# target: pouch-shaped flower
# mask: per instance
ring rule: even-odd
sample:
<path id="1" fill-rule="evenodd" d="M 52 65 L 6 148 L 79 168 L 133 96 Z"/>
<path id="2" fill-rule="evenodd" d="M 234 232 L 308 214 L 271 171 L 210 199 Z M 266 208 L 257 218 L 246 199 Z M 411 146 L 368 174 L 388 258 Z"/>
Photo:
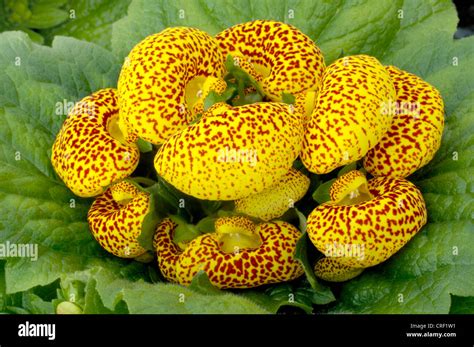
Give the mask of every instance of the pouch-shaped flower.
<path id="1" fill-rule="evenodd" d="M 131 137 L 137 136 L 154 144 L 161 144 L 168 138 L 188 125 L 196 117 L 196 113 L 202 111 L 204 100 L 210 91 L 223 92 L 226 86 L 225 82 L 221 78 L 224 72 L 224 59 L 214 38 L 201 30 L 184 27 L 173 27 L 156 34 L 148 36 L 134 47 L 126 59 L 121 71 L 118 83 L 118 90 L 120 101 L 121 126 L 127 128 Z"/>
<path id="2" fill-rule="evenodd" d="M 102 89 L 84 98 L 72 109 L 59 132 L 53 145 L 51 162 L 56 172 L 66 185 L 75 194 L 82 197 L 91 197 L 99 195 L 111 184 L 129 176 L 135 170 L 139 160 L 139 150 L 136 144 L 125 140 L 126 135 L 118 127 L 119 119 L 116 89 Z"/>
<path id="3" fill-rule="evenodd" d="M 390 128 L 376 146 L 370 150 L 364 158 L 364 166 L 368 172 L 375 176 L 406 177 L 425 165 L 433 158 L 441 143 L 441 139 L 444 126 L 444 105 L 440 93 L 432 86 L 417 76 L 392 66 L 385 67 L 394 83 L 397 94 L 396 101 L 388 106 L 387 112 L 393 113 L 393 122 Z"/>
<path id="4" fill-rule="evenodd" d="M 88 220 L 90 229 L 94 237 L 105 250 L 121 258 L 135 258 L 147 252 L 140 244 L 138 239 L 142 232 L 150 233 L 150 230 L 144 230 L 150 228 L 154 229 L 157 225 L 152 222 L 148 223 L 148 219 L 154 218 L 154 207 L 149 193 L 141 190 L 133 183 L 126 181 L 122 181 L 109 188 L 106 192 L 95 199 L 88 213 Z"/>
<path id="5" fill-rule="evenodd" d="M 215 232 L 201 235 L 189 243 L 186 249 L 182 252 L 173 242 L 173 233 L 176 226 L 171 220 L 166 219 L 158 226 L 154 242 L 157 253 L 159 266 L 163 274 L 168 280 L 185 285 L 189 285 L 196 274 L 201 270 L 206 272 L 212 284 L 220 288 L 250 288 L 272 283 L 277 283 L 294 279 L 302 275 L 303 271 L 302 265 L 294 257 L 297 242 L 301 234 L 298 229 L 288 223 L 280 221 L 255 225 L 252 221 L 244 217 L 224 217 L 217 220 L 215 226 Z"/>
<path id="6" fill-rule="evenodd" d="M 203 114 L 200 120 L 173 136 L 163 144 L 155 158 L 155 168 L 159 175 L 182 192 L 201 199 L 212 200 L 234 200 L 258 193 L 279 181 L 289 170 L 300 152 L 303 133 L 303 118 L 286 104 L 269 102 L 233 107 L 223 103 L 216 104 Z"/>
<path id="7" fill-rule="evenodd" d="M 316 274 L 328 281 L 341 276 L 342 268 L 349 270 L 364 268 L 376 265 L 388 259 L 408 242 L 421 228 L 427 222 L 427 210 L 421 193 L 415 185 L 404 179 L 400 178 L 378 177 L 367 181 L 365 177 L 360 171 L 354 170 L 338 178 L 331 187 L 330 192 L 331 201 L 322 204 L 315 208 L 308 217 L 307 231 L 313 245 L 329 259 L 324 261 L 324 266 L 319 265 L 320 272 Z"/>
<path id="8" fill-rule="evenodd" d="M 302 92 L 318 90 L 325 66 L 323 56 L 319 49 L 310 38 L 293 26 L 285 23 L 268 20 L 256 20 L 251 22 L 244 23 L 233 26 L 216 35 L 216 39 L 224 56 L 231 55 L 235 64 L 242 68 L 258 82 L 267 96 L 273 101 L 282 101 L 282 93 L 288 93 L 295 95 Z"/>
<path id="9" fill-rule="evenodd" d="M 288 209 L 294 207 L 294 203 L 301 199 L 305 194 L 309 187 L 310 183 L 310 179 L 302 173 L 295 169 L 291 169 L 280 181 L 257 194 L 246 197 L 235 201 L 235 211 L 266 221 L 282 216 Z"/>
<path id="10" fill-rule="evenodd" d="M 380 141 L 392 122 L 392 115 L 384 113 L 384 106 L 395 100 L 396 95 L 392 80 L 384 67 L 376 58 L 364 55 L 358 55 L 341 58 L 326 68 L 321 88 L 317 96 L 316 103 L 306 128 L 301 155 L 302 162 L 312 172 L 319 174 L 325 174 L 339 167 L 356 161 L 364 157 L 366 153 Z"/>

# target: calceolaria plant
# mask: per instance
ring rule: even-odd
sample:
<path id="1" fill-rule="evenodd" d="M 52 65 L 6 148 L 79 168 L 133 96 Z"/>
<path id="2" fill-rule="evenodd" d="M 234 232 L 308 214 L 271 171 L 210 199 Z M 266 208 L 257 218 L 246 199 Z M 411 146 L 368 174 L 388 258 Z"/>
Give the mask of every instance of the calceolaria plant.
<path id="1" fill-rule="evenodd" d="M 343 57 L 326 67 L 320 50 L 309 38 L 293 26 L 279 22 L 259 20 L 234 26 L 213 37 L 199 30 L 185 27 L 170 28 L 146 38 L 134 47 L 123 64 L 117 90 L 104 90 L 84 99 L 79 105 L 92 107 L 92 114 L 75 108 L 66 120 L 53 148 L 53 165 L 70 188 L 80 196 L 94 196 L 104 192 L 92 204 L 88 217 L 91 232 L 104 249 L 119 257 L 140 259 L 147 251 L 140 243 L 141 234 L 152 237 L 160 270 L 167 280 L 189 286 L 199 271 L 204 271 L 217 288 L 247 288 L 294 280 L 303 274 L 303 266 L 296 257 L 296 246 L 301 234 L 296 227 L 285 221 L 278 221 L 308 190 L 310 179 L 291 165 L 299 158 L 310 173 L 323 174 L 362 159 L 368 171 L 378 177 L 367 181 L 364 174 L 356 170 L 343 174 L 330 187 L 330 201 L 319 205 L 309 214 L 307 232 L 313 244 L 324 256 L 314 266 L 315 275 L 327 281 L 346 281 L 360 274 L 364 269 L 384 262 L 406 244 L 427 221 L 427 211 L 421 192 L 411 183 L 403 178 L 428 162 L 439 147 L 443 123 L 443 104 L 438 92 L 420 78 L 391 66 L 386 68 L 375 57 L 360 55 Z M 194 198 L 221 202 L 234 201 L 232 215 L 213 219 L 215 224 L 180 243 L 176 243 L 174 218 L 159 221 L 160 195 L 154 197 L 126 179 L 138 164 L 138 140 L 158 145 L 153 165 L 157 172 L 147 179 L 163 179 L 176 189 Z M 412 120 L 409 115 L 390 112 L 390 104 L 404 102 L 423 104 L 423 111 Z M 262 92 L 261 102 L 233 105 L 234 95 Z M 232 62 L 225 75 L 226 60 Z M 408 152 L 417 148 L 416 157 Z M 415 140 L 414 133 L 423 135 Z"/>
<path id="2" fill-rule="evenodd" d="M 0 311 L 59 313 L 263 313 L 301 309 L 306 312 L 422 313 L 449 312 L 451 299 L 474 295 L 471 268 L 474 263 L 470 201 L 472 184 L 472 69 L 468 69 L 473 53 L 472 38 L 451 42 L 454 17 L 444 0 L 437 2 L 437 8 L 419 0 L 402 4 L 403 16 L 398 18 L 398 7 L 370 0 L 356 6 L 349 2 L 340 8 L 315 1 L 300 1 L 291 9 L 269 0 L 254 2 L 247 16 L 238 2 L 226 7 L 208 0 L 205 9 L 191 2 L 132 0 L 128 11 L 117 9 L 118 22 L 71 35 L 92 40 L 105 47 L 71 38 L 56 36 L 50 47 L 34 44 L 25 33 L 0 33 L 0 83 L 5 88 L 0 98 L 1 142 L 0 197 L 2 201 L 0 242 L 37 244 L 37 260 L 12 257 L 0 246 L 0 280 Z M 28 7 L 21 13 L 11 5 L 10 20 L 18 21 L 17 29 L 38 31 L 48 45 L 56 30 L 62 32 L 74 24 L 65 17 L 55 28 L 30 26 L 40 9 Z M 367 4 L 371 21 L 359 16 Z M 66 12 L 65 3 L 55 7 Z"/>

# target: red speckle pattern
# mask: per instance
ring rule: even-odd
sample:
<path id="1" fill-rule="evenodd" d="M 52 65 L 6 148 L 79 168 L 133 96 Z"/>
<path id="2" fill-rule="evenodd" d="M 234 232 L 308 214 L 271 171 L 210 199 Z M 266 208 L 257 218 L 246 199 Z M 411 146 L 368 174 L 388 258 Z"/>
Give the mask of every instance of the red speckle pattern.
<path id="1" fill-rule="evenodd" d="M 374 199 L 353 205 L 338 205 L 331 201 L 315 208 L 308 217 L 307 230 L 309 237 L 318 250 L 324 253 L 335 243 L 341 245 L 364 245 L 364 256 L 362 260 L 355 257 L 337 257 L 338 263 L 353 267 L 365 267 L 377 265 L 390 257 L 407 243 L 421 228 L 427 222 L 427 210 L 421 192 L 411 182 L 400 178 L 378 177 L 368 181 L 368 188 Z"/>
<path id="2" fill-rule="evenodd" d="M 139 245 L 138 238 L 141 234 L 143 221 L 150 210 L 150 200 L 148 194 L 139 190 L 133 184 L 123 181 L 114 185 L 103 194 L 95 199 L 88 213 L 88 220 L 90 229 L 94 237 L 105 250 L 121 258 L 134 258 L 146 252 L 144 248 Z M 113 193 L 124 193 L 131 196 L 131 200 L 124 205 L 114 200 Z"/>
<path id="3" fill-rule="evenodd" d="M 339 167 L 356 161 L 364 157 L 366 153 L 380 141 L 392 122 L 391 114 L 383 114 L 383 105 L 395 100 L 395 89 L 388 73 L 376 58 L 364 55 L 359 55 L 341 58 L 329 66 L 325 72 L 321 89 L 317 97 L 316 104 L 306 128 L 301 157 L 303 164 L 312 172 L 319 174 L 325 174 Z"/>
<path id="4" fill-rule="evenodd" d="M 184 128 L 194 119 L 195 115 L 192 111 L 192 105 L 187 105 L 185 91 L 186 85 L 194 78 L 198 76 L 206 77 L 210 76 L 221 78 L 224 72 L 224 59 L 215 40 L 205 32 L 197 29 L 182 27 L 173 27 L 156 34 L 149 36 L 134 47 L 123 65 L 118 82 L 118 88 L 120 99 L 120 114 L 132 137 L 136 136 L 155 144 L 160 144 L 180 130 Z"/>
<path id="5" fill-rule="evenodd" d="M 82 197 L 90 197 L 100 195 L 107 186 L 129 176 L 135 170 L 139 160 L 139 149 L 134 143 L 123 143 L 111 136 L 108 130 L 108 124 L 114 117 L 118 117 L 117 93 L 115 89 L 102 89 L 83 99 L 75 106 L 69 114 L 55 140 L 52 151 L 52 165 L 59 176 L 73 193 Z"/>
<path id="6" fill-rule="evenodd" d="M 202 270 L 207 273 L 212 284 L 220 288 L 250 288 L 262 285 L 292 280 L 300 277 L 303 273 L 303 269 L 300 263 L 294 257 L 297 242 L 301 234 L 298 229 L 286 222 L 263 223 L 256 227 L 256 231 L 260 236 L 263 242 L 261 246 L 254 250 L 243 249 L 236 253 L 224 253 L 220 250 L 216 233 L 205 234 L 193 240 L 183 252 L 172 242 L 172 235 L 176 226 L 169 219 L 165 219 L 157 228 L 154 244 L 156 248 L 159 266 L 163 274 L 168 280 L 188 286 L 198 271 Z"/>
<path id="7" fill-rule="evenodd" d="M 399 109 L 390 128 L 378 144 L 367 153 L 363 163 L 366 170 L 375 176 L 406 177 L 425 165 L 433 158 L 440 146 L 444 123 L 444 105 L 440 93 L 432 86 L 418 77 L 393 66 L 388 66 L 387 69 L 394 83 L 397 94 L 397 101 Z"/>
<path id="8" fill-rule="evenodd" d="M 359 184 L 366 182 L 365 175 L 361 171 L 353 170 L 337 178 L 331 186 L 329 192 L 330 197 L 332 201 L 338 201 L 342 199 L 348 193 L 352 190 L 357 189 Z"/>
<path id="9" fill-rule="evenodd" d="M 211 200 L 234 200 L 258 193 L 277 182 L 287 173 L 301 150 L 301 142 L 303 135 L 303 121 L 301 115 L 291 112 L 291 108 L 288 104 L 267 102 L 234 107 L 221 103 L 215 105 L 206 112 L 199 121 L 173 136 L 163 144 L 155 158 L 155 167 L 158 174 L 178 189 L 197 198 Z"/>
<path id="10" fill-rule="evenodd" d="M 258 20 L 236 25 L 220 33 L 216 37 L 224 56 L 230 55 L 239 58 L 239 65 L 256 79 L 261 85 L 266 94 L 274 101 L 281 101 L 282 92 L 294 94 L 309 90 L 317 90 L 321 81 L 325 66 L 323 55 L 313 41 L 294 26 L 280 22 L 267 20 Z M 264 67 L 268 72 L 268 76 L 256 73 L 253 64 L 257 64 Z"/>
<path id="11" fill-rule="evenodd" d="M 310 179 L 298 170 L 292 168 L 280 181 L 261 192 L 235 201 L 235 211 L 266 221 L 282 216 L 289 208 L 293 207 L 293 204 L 304 196 L 308 189 L 310 184 Z"/>

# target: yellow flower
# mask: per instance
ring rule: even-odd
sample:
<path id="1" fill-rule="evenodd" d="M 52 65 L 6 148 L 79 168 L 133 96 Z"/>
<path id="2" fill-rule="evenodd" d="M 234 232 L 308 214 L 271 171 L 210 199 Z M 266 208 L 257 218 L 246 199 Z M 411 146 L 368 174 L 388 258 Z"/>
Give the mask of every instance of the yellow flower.
<path id="1" fill-rule="evenodd" d="M 136 45 L 125 60 L 120 75 L 118 83 L 118 91 L 120 99 L 120 114 L 123 128 L 127 128 L 131 138 L 138 137 L 155 144 L 160 144 L 177 132 L 183 129 L 194 120 L 198 112 L 202 112 L 204 100 L 210 91 L 223 92 L 227 86 L 221 78 L 224 72 L 224 59 L 215 40 L 205 32 L 197 29 L 182 27 L 174 27 L 149 36 Z"/>
<path id="2" fill-rule="evenodd" d="M 389 106 L 387 111 L 393 113 L 394 120 L 390 128 L 377 145 L 368 152 L 364 159 L 364 166 L 368 172 L 375 176 L 406 177 L 425 165 L 433 158 L 441 143 L 441 139 L 444 126 L 444 108 L 443 101 L 438 91 L 432 86 L 418 77 L 393 66 L 386 67 L 392 79 L 397 93 L 396 102 Z"/>
<path id="3" fill-rule="evenodd" d="M 354 170 L 338 178 L 331 187 L 330 192 L 331 201 L 320 205 L 314 209 L 308 217 L 307 228 L 308 235 L 316 248 L 327 256 L 316 264 L 316 274 L 323 279 L 330 281 L 340 281 L 349 279 L 359 274 L 364 268 L 376 265 L 388 259 L 408 242 L 421 228 L 427 222 L 427 210 L 421 192 L 410 182 L 401 178 L 378 177 L 367 181 L 364 175 L 359 171 Z"/>
<path id="4" fill-rule="evenodd" d="M 138 238 L 143 231 L 145 219 L 149 213 L 153 213 L 153 207 L 150 202 L 150 194 L 137 188 L 134 184 L 126 181 L 122 181 L 114 185 L 103 194 L 95 199 L 88 213 L 88 219 L 90 230 L 95 238 L 106 251 L 122 258 L 135 258 L 142 255 L 147 251 L 138 243 Z"/>
<path id="5" fill-rule="evenodd" d="M 293 204 L 304 196 L 309 187 L 310 183 L 309 178 L 297 170 L 291 169 L 280 181 L 257 194 L 246 197 L 235 201 L 235 211 L 249 215 L 249 216 L 259 218 L 266 221 L 279 217 L 285 213 L 289 208 L 293 207 Z"/>
<path id="6" fill-rule="evenodd" d="M 201 270 L 206 272 L 212 284 L 220 288 L 249 288 L 296 279 L 303 274 L 303 269 L 300 263 L 294 257 L 297 241 L 301 235 L 298 229 L 288 223 L 280 221 L 255 225 L 252 221 L 244 217 L 224 217 L 217 220 L 215 224 L 215 232 L 201 235 L 189 243 L 183 252 L 172 240 L 174 230 L 176 226 L 171 220 L 166 219 L 158 226 L 155 236 L 154 243 L 157 253 L 159 266 L 163 274 L 168 280 L 185 285 L 189 285 L 196 274 Z"/>
<path id="7" fill-rule="evenodd" d="M 111 184 L 129 176 L 135 170 L 139 160 L 139 150 L 135 143 L 130 143 L 125 140 L 126 135 L 118 127 L 119 120 L 116 89 L 102 89 L 78 102 L 69 114 L 55 140 L 52 151 L 52 165 L 59 176 L 73 193 L 82 197 L 90 197 L 99 195 Z"/>
<path id="8" fill-rule="evenodd" d="M 258 103 L 236 107 L 232 107 L 224 103 L 218 103 L 205 112 L 199 121 L 176 134 L 163 144 L 156 156 L 154 162 L 156 170 L 164 179 L 183 192 L 200 199 L 213 200 L 234 200 L 259 193 L 282 179 L 289 170 L 300 152 L 303 133 L 302 117 L 291 109 L 289 105 L 281 103 Z"/>
<path id="9" fill-rule="evenodd" d="M 244 70 L 257 81 L 267 96 L 273 101 L 282 101 L 282 93 L 289 93 L 295 95 L 302 92 L 313 91 L 317 90 L 320 84 L 324 70 L 324 59 L 319 49 L 312 40 L 292 25 L 280 22 L 267 20 L 258 20 L 250 22 L 239 24 L 225 30 L 215 37 L 224 56 L 231 55 L 234 59 L 234 63 Z"/>
<path id="10" fill-rule="evenodd" d="M 326 68 L 324 75 L 322 85 L 316 100 L 316 104 L 306 128 L 301 157 L 303 163 L 310 171 L 319 174 L 325 174 L 339 167 L 356 161 L 364 157 L 366 153 L 380 141 L 392 122 L 391 115 L 383 113 L 383 106 L 388 104 L 396 98 L 395 89 L 388 73 L 385 69 L 375 58 L 364 55 L 359 55 L 341 58 Z"/>

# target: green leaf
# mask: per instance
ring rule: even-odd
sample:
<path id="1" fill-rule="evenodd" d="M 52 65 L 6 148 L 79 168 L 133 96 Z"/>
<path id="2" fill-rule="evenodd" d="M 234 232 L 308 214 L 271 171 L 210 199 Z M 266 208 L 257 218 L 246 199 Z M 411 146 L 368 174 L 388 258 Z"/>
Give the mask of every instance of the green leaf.
<path id="1" fill-rule="evenodd" d="M 3 125 L 0 130 L 0 199 L 2 206 L 0 213 L 0 243 L 29 244 L 33 247 L 37 246 L 38 258 L 9 258 L 5 268 L 6 292 L 11 293 L 50 283 L 57 279 L 61 274 L 82 270 L 93 264 L 106 266 L 110 263 L 118 267 L 124 262 L 108 255 L 95 241 L 88 229 L 86 216 L 91 200 L 75 197 L 56 176 L 50 162 L 51 145 L 65 117 L 65 113 L 57 113 L 57 104 L 62 105 L 66 102 L 74 102 L 98 89 L 115 85 L 118 72 L 117 60 L 102 48 L 70 38 L 57 37 L 51 48 L 33 44 L 25 34 L 18 32 L 0 33 L 0 65 L 4 73 L 0 75 L 0 119 Z"/>
<path id="2" fill-rule="evenodd" d="M 2 12 L 2 21 L 9 23 L 4 26 L 7 27 L 12 24 L 16 26 L 31 17 L 32 14 L 29 8 L 28 0 L 3 0 L 0 9 Z"/>
<path id="3" fill-rule="evenodd" d="M 299 211 L 296 208 L 295 211 L 299 219 L 299 228 L 302 232 L 302 234 L 296 245 L 295 258 L 300 261 L 302 265 L 307 279 L 311 287 L 314 292 L 314 303 L 322 305 L 329 303 L 335 300 L 335 298 L 330 288 L 323 285 L 319 283 L 316 277 L 312 266 L 308 257 L 308 243 L 310 242 L 306 231 L 306 217 Z"/>
<path id="4" fill-rule="evenodd" d="M 41 33 L 45 38 L 48 43 L 52 41 L 54 36 L 63 35 L 71 36 L 83 40 L 93 42 L 109 49 L 111 45 L 112 27 L 113 23 L 126 15 L 130 0 L 118 0 L 114 1 L 104 0 L 90 0 L 86 1 L 78 0 L 70 0 L 63 7 L 67 14 L 67 20 L 59 26 L 45 30 L 41 30 Z"/>
<path id="5" fill-rule="evenodd" d="M 201 270 L 194 276 L 188 288 L 196 292 L 197 293 L 208 295 L 220 295 L 224 293 L 224 292 L 212 285 L 206 272 L 202 270 Z"/>
<path id="6" fill-rule="evenodd" d="M 229 100 L 234 96 L 235 92 L 235 88 L 233 87 L 229 87 L 221 94 L 219 94 L 213 91 L 211 91 L 204 101 L 204 111 L 206 111 L 212 106 L 217 103 L 221 102 L 225 102 Z"/>
<path id="7" fill-rule="evenodd" d="M 215 222 L 217 218 L 215 217 L 209 216 L 200 220 L 196 225 L 196 229 L 201 233 L 210 233 L 215 231 Z"/>
<path id="8" fill-rule="evenodd" d="M 130 313 L 155 313 L 174 314 L 197 313 L 220 314 L 261 314 L 269 312 L 252 301 L 240 296 L 229 293 L 219 294 L 218 298 L 214 295 L 204 294 L 182 286 L 171 284 L 151 284 L 140 281 L 132 283 L 116 277 L 113 273 L 109 273 L 101 269 L 94 272 L 86 274 L 97 282 L 96 288 L 97 292 L 101 298 L 104 307 L 114 311 L 121 305 L 126 304 Z"/>
<path id="9" fill-rule="evenodd" d="M 282 102 L 287 104 L 291 104 L 291 105 L 295 103 L 295 96 L 289 93 L 282 93 Z"/>
<path id="10" fill-rule="evenodd" d="M 309 314 L 313 312 L 313 304 L 317 303 L 313 299 L 314 290 L 311 288 L 306 288 L 294 286 L 289 283 L 280 283 L 282 284 L 277 284 L 268 288 L 265 292 L 272 300 L 274 302 L 279 304 L 279 308 L 284 306 L 288 306 L 297 307 Z"/>
<path id="11" fill-rule="evenodd" d="M 96 43 L 106 48 L 110 48 L 113 23 L 126 15 L 131 0 L 119 0 L 111 2 L 107 0 L 90 0 L 86 1 L 76 0 L 54 0 L 50 1 L 42 0 L 18 0 L 12 1 L 6 0 L 5 8 L 0 5 L 0 31 L 13 30 L 21 30 L 27 32 L 35 42 L 51 44 L 55 36 L 67 35 L 80 39 Z M 34 31 L 28 29 L 36 29 Z"/>
<path id="12" fill-rule="evenodd" d="M 474 314 L 474 297 L 470 297 L 452 296 L 450 311 L 449 313 L 454 314 Z"/>
<path id="13" fill-rule="evenodd" d="M 151 143 L 139 138 L 137 141 L 137 144 L 141 153 L 147 153 L 152 151 L 153 150 L 153 146 Z"/>
<path id="14" fill-rule="evenodd" d="M 68 13 L 63 10 L 58 9 L 47 5 L 41 5 L 35 6 L 32 10 L 32 15 L 26 20 L 22 24 L 29 28 L 36 29 L 45 29 L 53 27 L 62 23 L 68 18 Z"/>
<path id="15" fill-rule="evenodd" d="M 202 209 L 207 216 L 212 215 L 216 213 L 224 204 L 224 202 L 220 201 L 203 200 L 199 200 L 199 204 Z"/>
<path id="16" fill-rule="evenodd" d="M 44 43 L 44 39 L 41 35 L 34 31 L 26 28 L 22 28 L 21 30 L 27 34 L 34 43 L 42 44 Z"/>
<path id="17" fill-rule="evenodd" d="M 0 159 L 0 242 L 38 244 L 38 261 L 27 258 L 8 258 L 4 270 L 4 289 L 2 311 L 28 313 L 23 306 L 23 294 L 37 310 L 51 300 L 35 292 L 33 288 L 53 283 L 59 278 L 72 277 L 81 275 L 83 306 L 88 302 L 88 312 L 133 312 L 149 313 L 262 312 L 266 306 L 236 295 L 207 296 L 176 285 L 145 283 L 149 278 L 150 266 L 114 258 L 100 248 L 89 232 L 85 216 L 92 200 L 76 198 L 58 179 L 50 164 L 50 148 L 65 118 L 61 105 L 73 102 L 101 88 L 115 87 L 121 63 L 132 47 L 146 36 L 170 26 L 182 25 L 196 27 L 214 34 L 232 25 L 254 19 L 274 19 L 293 24 L 316 41 L 325 55 L 327 65 L 341 54 L 372 54 L 386 64 L 393 64 L 419 75 L 439 89 L 445 102 L 446 124 L 441 148 L 431 163 L 410 177 L 422 190 L 428 210 L 429 222 L 409 244 L 385 263 L 367 270 L 358 278 L 338 286 L 341 295 L 328 312 L 385 313 L 448 313 L 450 309 L 454 312 L 474 294 L 474 262 L 472 212 L 474 140 L 473 89 L 474 37 L 453 41 L 457 19 L 453 4 L 448 0 L 413 1 L 337 0 L 332 2 L 307 0 L 264 0 L 250 3 L 246 0 L 133 0 L 127 11 L 128 1 L 70 1 L 66 4 L 59 0 L 50 2 L 51 6 L 68 13 L 72 7 L 76 10 L 76 20 L 68 19 L 57 27 L 40 31 L 50 42 L 55 34 L 68 34 L 113 48 L 114 55 L 98 46 L 69 38 L 55 37 L 51 47 L 37 46 L 22 32 L 0 34 Z M 166 186 L 172 206 L 190 222 L 204 218 L 199 203 Z M 0 5 L 0 30 L 25 28 L 20 24 L 31 16 L 26 1 L 9 1 L 17 7 L 14 20 Z M 299 243 L 299 252 L 309 258 L 308 239 Z M 179 209 L 177 197 L 185 199 L 187 208 Z M 317 193 L 315 201 L 327 200 L 327 195 Z M 238 292 L 243 296 L 253 293 L 261 294 L 260 290 Z M 185 303 L 178 302 L 179 294 L 185 294 Z M 36 0 L 36 4 L 47 5 L 47 0 Z"/>
<path id="18" fill-rule="evenodd" d="M 337 177 L 340 177 L 347 173 L 351 171 L 356 170 L 357 166 L 357 162 L 353 162 L 353 163 L 348 164 L 343 167 L 343 168 L 338 171 Z"/>
<path id="19" fill-rule="evenodd" d="M 169 217 L 173 222 L 177 224 L 177 226 L 173 234 L 173 242 L 177 244 L 184 244 L 188 243 L 202 234 L 200 232 L 195 225 L 187 223 L 184 219 L 175 215 Z"/>
<path id="20" fill-rule="evenodd" d="M 47 302 L 42 299 L 38 296 L 32 293 L 28 292 L 23 292 L 23 299 L 22 308 L 33 314 L 54 314 L 53 305 L 51 302 Z"/>
<path id="21" fill-rule="evenodd" d="M 229 291 L 225 290 L 221 290 L 213 286 L 205 271 L 199 271 L 194 277 L 189 287 L 188 288 L 199 294 L 221 296 L 231 292 L 237 293 L 241 296 L 246 298 L 268 311 L 272 313 L 277 313 L 282 306 L 292 306 L 301 308 L 308 313 L 311 313 L 312 309 L 311 305 L 307 305 L 297 300 L 294 302 L 288 301 L 288 296 L 284 297 L 278 297 L 272 293 L 269 295 L 255 289 Z"/>
<path id="22" fill-rule="evenodd" d="M 335 182 L 336 179 L 334 178 L 319 185 L 312 195 L 313 199 L 320 204 L 330 201 L 330 195 L 329 193 L 331 185 Z"/>
<path id="23" fill-rule="evenodd" d="M 155 250 L 153 246 L 153 239 L 156 229 L 156 227 L 160 221 L 164 216 L 160 211 L 161 210 L 159 206 L 160 202 L 160 196 L 156 194 L 157 188 L 160 184 L 150 179 L 144 178 L 140 178 L 136 177 L 128 181 L 137 186 L 137 188 L 144 191 L 149 193 L 149 202 L 150 210 L 147 214 L 143 220 L 141 228 L 141 232 L 138 238 L 139 244 L 148 251 L 154 253 Z M 140 181 L 146 182 L 153 185 L 147 188 L 144 188 L 139 185 Z M 142 261 L 148 259 L 153 259 L 146 254 L 135 259 Z"/>

